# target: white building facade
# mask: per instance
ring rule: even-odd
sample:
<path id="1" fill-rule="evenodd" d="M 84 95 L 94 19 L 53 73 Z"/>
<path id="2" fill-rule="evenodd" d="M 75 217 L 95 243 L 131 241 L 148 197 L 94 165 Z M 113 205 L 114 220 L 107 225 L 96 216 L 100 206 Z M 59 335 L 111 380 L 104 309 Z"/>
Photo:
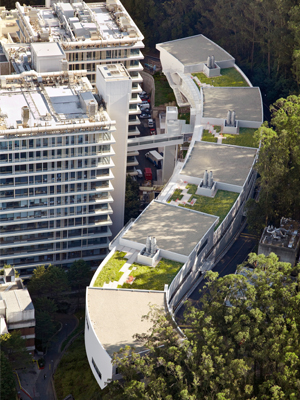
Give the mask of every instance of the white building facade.
<path id="1" fill-rule="evenodd" d="M 40 74 L 32 72 L 1 77 L 0 100 L 1 115 L 0 156 L 0 197 L 1 201 L 0 216 L 1 221 L 0 242 L 0 266 L 7 264 L 14 265 L 22 277 L 30 276 L 34 267 L 44 264 L 53 264 L 68 267 L 76 260 L 82 258 L 94 266 L 106 256 L 110 236 L 112 192 L 113 188 L 111 182 L 113 175 L 111 169 L 114 165 L 111 158 L 114 153 L 111 146 L 115 141 L 113 136 L 114 124 L 105 111 L 98 111 L 98 105 L 92 93 L 90 84 L 84 74 L 75 72 Z"/>

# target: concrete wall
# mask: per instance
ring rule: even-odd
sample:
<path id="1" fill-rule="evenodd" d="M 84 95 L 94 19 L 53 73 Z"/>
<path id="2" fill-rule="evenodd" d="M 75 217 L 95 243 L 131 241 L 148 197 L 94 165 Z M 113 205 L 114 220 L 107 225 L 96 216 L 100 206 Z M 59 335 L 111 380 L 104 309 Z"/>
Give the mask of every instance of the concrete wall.
<path id="1" fill-rule="evenodd" d="M 85 335 L 85 346 L 87 358 L 92 372 L 99 386 L 103 389 L 107 381 L 112 378 L 113 372 L 113 366 L 111 362 L 111 358 L 103 347 L 96 334 L 93 327 L 89 314 L 89 309 L 90 308 L 86 307 Z M 92 363 L 92 357 L 94 361 L 102 375 L 102 379 L 100 379 Z M 86 295 L 86 304 L 88 304 L 87 297 Z M 97 290 L 96 288 L 91 290 Z"/>
<path id="2" fill-rule="evenodd" d="M 184 67 L 182 63 L 163 48 L 158 45 L 157 43 L 156 47 L 160 52 L 160 57 L 161 63 L 163 67 L 163 71 L 166 72 L 171 71 L 175 71 L 184 72 Z"/>
<path id="3" fill-rule="evenodd" d="M 113 159 L 115 166 L 113 169 L 114 178 L 112 182 L 114 189 L 112 196 L 114 201 L 112 204 L 113 213 L 111 217 L 113 224 L 111 229 L 113 237 L 123 228 L 124 224 L 125 197 L 126 179 L 127 151 L 128 129 L 128 119 L 129 113 L 128 106 L 131 95 L 132 83 L 131 78 L 125 77 L 122 79 L 105 79 L 97 66 L 96 79 L 96 86 L 100 95 L 102 95 L 107 107 L 107 111 L 112 120 L 116 120 L 116 131 L 114 135 L 116 142 L 112 147 L 115 152 Z"/>
<path id="4" fill-rule="evenodd" d="M 152 75 L 144 71 L 141 71 L 139 72 L 143 79 L 143 90 L 147 92 L 150 96 L 151 104 L 153 108 L 155 105 L 155 83 L 154 79 Z"/>
<path id="5" fill-rule="evenodd" d="M 190 255 L 188 260 L 180 270 L 173 280 L 170 286 L 168 291 L 169 305 L 171 309 L 179 302 L 189 289 L 195 281 L 201 272 L 201 267 L 202 267 L 205 256 L 210 249 L 213 244 L 214 224 L 207 232 L 196 246 Z M 204 248 L 200 252 L 201 246 L 205 244 L 207 239 L 207 243 Z"/>

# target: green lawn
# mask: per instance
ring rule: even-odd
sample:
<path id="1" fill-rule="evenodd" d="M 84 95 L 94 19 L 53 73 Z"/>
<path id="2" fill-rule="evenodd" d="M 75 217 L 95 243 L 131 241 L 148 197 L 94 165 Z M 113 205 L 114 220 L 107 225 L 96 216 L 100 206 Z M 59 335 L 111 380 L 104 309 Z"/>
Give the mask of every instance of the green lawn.
<path id="1" fill-rule="evenodd" d="M 231 68 L 221 69 L 220 74 L 221 72 L 221 76 L 209 78 L 203 73 L 194 73 L 193 75 L 199 77 L 197 78 L 201 81 L 200 82 L 209 84 L 213 86 L 228 87 L 245 87 L 249 86 L 248 84 L 239 72 L 233 67 Z"/>
<path id="2" fill-rule="evenodd" d="M 82 334 L 71 344 L 61 360 L 54 374 L 54 382 L 57 398 L 61 400 L 70 394 L 77 400 L 101 400 L 103 393 L 99 387 L 91 371 L 86 355 L 84 340 L 84 335 Z"/>
<path id="3" fill-rule="evenodd" d="M 190 202 L 194 198 L 198 199 L 194 205 L 195 206 L 185 205 L 179 205 L 196 211 L 203 212 L 209 214 L 219 216 L 219 224 L 221 223 L 228 213 L 234 203 L 238 197 L 238 193 L 231 192 L 220 190 L 218 190 L 214 198 L 211 198 L 203 196 L 196 195 L 195 193 L 197 189 L 197 185 L 188 184 L 187 187 L 189 189 L 188 191 L 191 195 Z"/>
<path id="4" fill-rule="evenodd" d="M 181 119 L 186 121 L 186 124 L 190 124 L 190 113 L 179 113 L 178 119 Z"/>
<path id="5" fill-rule="evenodd" d="M 223 134 L 226 139 L 221 143 L 226 144 L 241 146 L 258 148 L 258 144 L 256 140 L 254 138 L 254 132 L 257 130 L 253 128 L 240 128 L 239 131 L 239 135 Z"/>
<path id="6" fill-rule="evenodd" d="M 217 138 L 212 135 L 213 134 L 209 132 L 209 130 L 204 129 L 203 132 L 202 137 L 202 141 L 211 142 L 217 143 Z"/>
<path id="7" fill-rule="evenodd" d="M 163 105 L 163 104 L 171 102 L 176 101 L 175 98 L 173 91 L 169 85 L 169 84 L 165 75 L 161 74 L 156 74 L 152 77 L 154 77 L 155 83 L 155 106 Z"/>
<path id="8" fill-rule="evenodd" d="M 136 263 L 132 264 L 130 268 L 136 267 L 137 269 L 132 271 L 130 275 L 136 278 L 132 284 L 125 284 L 119 287 L 131 289 L 161 290 L 164 290 L 164 284 L 170 284 L 175 276 L 182 266 L 183 264 L 181 263 L 162 258 L 156 267 L 150 267 Z"/>
<path id="9" fill-rule="evenodd" d="M 174 193 L 172 195 L 168 200 L 168 202 L 171 202 L 171 200 L 176 201 L 177 199 L 181 200 L 183 196 L 182 194 L 181 196 L 181 191 L 182 193 L 181 189 L 175 189 Z"/>
<path id="10" fill-rule="evenodd" d="M 223 133 L 224 138 L 227 138 L 222 141 L 223 144 L 227 144 L 239 146 L 252 147 L 257 148 L 258 146 L 257 142 L 254 138 L 254 132 L 257 130 L 253 128 L 240 128 L 239 130 L 239 134 L 237 135 L 231 134 L 227 134 Z M 216 138 L 207 130 L 203 130 L 202 141 L 211 142 L 217 143 L 217 138 Z"/>
<path id="11" fill-rule="evenodd" d="M 119 272 L 122 267 L 126 262 L 128 260 L 123 257 L 127 254 L 125 252 L 121 252 L 117 251 L 115 253 L 105 265 L 100 272 L 94 284 L 94 287 L 101 287 L 106 283 L 119 280 L 123 274 L 123 272 Z"/>

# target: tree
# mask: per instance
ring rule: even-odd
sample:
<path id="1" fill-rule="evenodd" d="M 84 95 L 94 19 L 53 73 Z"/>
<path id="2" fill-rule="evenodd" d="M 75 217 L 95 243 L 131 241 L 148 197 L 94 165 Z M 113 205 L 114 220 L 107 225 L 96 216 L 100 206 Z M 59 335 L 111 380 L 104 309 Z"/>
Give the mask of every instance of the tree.
<path id="1" fill-rule="evenodd" d="M 38 310 L 35 314 L 36 318 L 36 327 L 35 334 L 36 340 L 40 342 L 43 349 L 47 347 L 49 341 L 56 331 L 54 320 L 50 313 L 46 311 L 42 311 Z"/>
<path id="2" fill-rule="evenodd" d="M 10 365 L 8 360 L 5 355 L 3 351 L 1 351 L 0 354 L 0 399 L 3 400 L 8 400 L 15 399 L 16 397 L 15 380 L 13 375 L 13 371 Z"/>
<path id="3" fill-rule="evenodd" d="M 26 348 L 26 340 L 21 337 L 21 333 L 18 331 L 13 331 L 10 333 L 4 334 L 0 336 L 0 346 L 5 355 L 8 359 L 13 369 L 18 369 L 27 368 L 31 361 L 31 357 L 29 353 Z"/>
<path id="4" fill-rule="evenodd" d="M 82 259 L 78 260 L 76 260 L 71 266 L 67 274 L 69 283 L 72 288 L 72 289 L 77 290 L 84 289 L 89 283 L 91 279 L 91 269 L 89 265 Z"/>
<path id="5" fill-rule="evenodd" d="M 134 181 L 132 177 L 129 175 L 127 175 L 126 180 L 125 206 L 125 211 L 124 220 L 125 224 L 132 218 L 136 218 L 139 214 L 139 207 L 140 203 L 139 198 L 139 186 L 138 182 Z"/>
<path id="6" fill-rule="evenodd" d="M 28 289 L 32 297 L 43 296 L 47 296 L 55 300 L 56 302 L 60 300 L 64 292 L 68 291 L 69 287 L 67 275 L 63 269 L 59 267 L 50 265 L 47 269 L 43 266 L 38 267 L 34 270 L 30 281 L 28 284 Z"/>
<path id="7" fill-rule="evenodd" d="M 211 272 L 207 273 L 207 283 L 201 301 L 201 308 L 190 306 L 185 315 L 186 330 L 184 339 L 177 334 L 170 318 L 155 310 L 148 317 L 153 318 L 154 325 L 150 333 L 139 338 L 150 351 L 143 358 L 127 347 L 113 357 L 123 375 L 123 380 L 109 383 L 107 399 L 205 399 L 209 400 L 256 399 L 298 399 L 300 384 L 300 326 L 299 301 L 300 265 L 294 268 L 288 263 L 279 262 L 277 256 L 272 253 L 268 257 L 251 253 L 246 263 L 255 269 L 245 269 L 245 264 L 239 267 L 238 274 L 230 275 L 217 279 L 217 273 Z M 291 277 L 291 272 L 296 273 L 296 280 Z"/>
<path id="8" fill-rule="evenodd" d="M 298 220 L 300 217 L 300 196 L 298 188 L 300 172 L 300 149 L 299 145 L 300 137 L 300 96 L 290 96 L 286 99 L 278 99 L 271 108 L 272 115 L 271 126 L 265 122 L 260 129 L 256 132 L 257 137 L 261 142 L 261 147 L 258 162 L 256 166 L 258 172 L 260 176 L 259 181 L 261 189 L 257 207 L 251 206 L 248 214 L 252 219 L 256 218 L 257 213 L 259 209 L 264 213 L 265 219 L 265 225 L 271 223 L 275 225 L 279 223 L 281 217 L 289 217 Z"/>

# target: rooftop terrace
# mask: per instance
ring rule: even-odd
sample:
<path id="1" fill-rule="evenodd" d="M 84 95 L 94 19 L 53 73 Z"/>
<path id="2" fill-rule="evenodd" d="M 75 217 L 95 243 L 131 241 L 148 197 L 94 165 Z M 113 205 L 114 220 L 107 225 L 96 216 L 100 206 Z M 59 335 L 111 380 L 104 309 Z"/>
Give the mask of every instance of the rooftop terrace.
<path id="1" fill-rule="evenodd" d="M 252 167 L 257 150 L 255 149 L 217 144 L 204 142 L 196 142 L 193 148 L 192 153 L 181 172 L 181 174 L 189 176 L 202 178 L 205 170 L 213 172 L 213 181 L 226 183 L 242 187 Z"/>
<path id="2" fill-rule="evenodd" d="M 151 321 L 145 319 L 141 320 L 143 315 L 147 315 L 150 310 L 150 304 L 155 305 L 161 308 L 165 309 L 165 292 L 151 291 L 112 289 L 107 289 L 93 288 L 89 287 L 87 290 L 87 305 L 89 314 L 91 318 L 94 330 L 102 345 L 110 356 L 121 348 L 127 345 L 134 346 L 139 352 L 145 349 L 133 339 L 133 335 L 145 333 L 150 329 L 152 325 Z"/>
<path id="3" fill-rule="evenodd" d="M 235 112 L 236 120 L 263 122 L 263 113 L 261 99 L 260 89 L 253 87 L 244 88 L 234 87 L 229 88 L 225 87 L 203 87 L 203 118 L 219 118 L 226 119 L 228 110 L 234 110 Z"/>
<path id="4" fill-rule="evenodd" d="M 98 112 L 98 104 L 91 91 L 91 86 L 84 73 L 68 73 L 64 75 L 60 73 L 38 74 L 33 71 L 19 75 L 1 76 L 0 101 L 0 129 L 18 129 L 21 133 L 21 129 L 39 126 L 53 126 L 95 121 L 110 121 L 106 112 Z"/>
<path id="5" fill-rule="evenodd" d="M 157 45 L 157 49 L 162 48 L 178 59 L 183 65 L 189 65 L 201 63 L 206 63 L 208 57 L 214 55 L 216 62 L 230 60 L 234 60 L 234 58 L 224 50 L 216 44 L 201 34 L 189 37 L 162 43 Z"/>
<path id="6" fill-rule="evenodd" d="M 188 256 L 207 231 L 212 226 L 217 222 L 218 218 L 213 216 L 203 214 L 183 209 L 155 201 L 153 201 L 125 234 L 122 238 L 144 244 L 148 236 L 155 236 L 157 241 L 157 246 L 162 249 L 176 253 Z"/>
<path id="7" fill-rule="evenodd" d="M 16 3 L 19 17 L 30 33 L 33 41 L 40 40 L 44 42 L 48 42 L 60 41 L 67 45 L 73 42 L 80 42 L 85 41 L 86 45 L 96 43 L 96 41 L 107 41 L 111 40 L 123 42 L 125 44 L 129 39 L 132 43 L 143 40 L 143 36 L 123 6 L 119 1 L 109 1 L 105 2 L 98 2 L 87 4 L 82 1 L 75 2 L 71 4 L 61 2 L 53 3 L 52 9 L 44 8 L 34 8 Z"/>

